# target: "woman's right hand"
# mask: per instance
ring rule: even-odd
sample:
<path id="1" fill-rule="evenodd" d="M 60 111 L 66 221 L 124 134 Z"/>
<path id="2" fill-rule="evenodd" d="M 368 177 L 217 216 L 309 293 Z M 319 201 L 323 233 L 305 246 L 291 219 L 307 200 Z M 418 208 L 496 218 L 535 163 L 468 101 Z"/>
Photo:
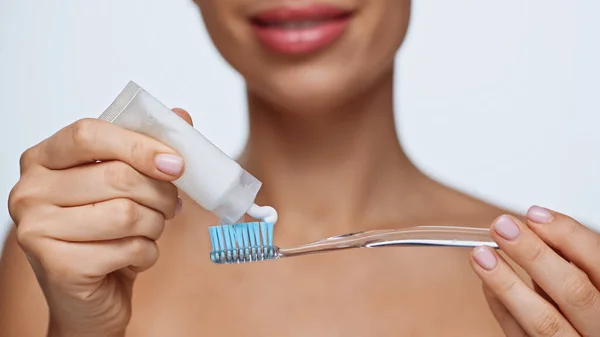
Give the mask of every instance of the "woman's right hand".
<path id="1" fill-rule="evenodd" d="M 17 227 L 17 239 L 28 258 L 48 303 L 50 312 L 49 336 L 123 336 L 131 315 L 131 299 L 133 282 L 137 274 L 151 267 L 159 256 L 156 241 L 164 230 L 165 220 L 172 219 L 181 205 L 176 187 L 170 182 L 178 178 L 183 171 L 183 160 L 169 147 L 149 137 L 120 128 L 110 123 L 94 119 L 85 119 L 74 123 L 25 152 L 21 159 L 21 177 L 9 196 L 9 212 Z"/>

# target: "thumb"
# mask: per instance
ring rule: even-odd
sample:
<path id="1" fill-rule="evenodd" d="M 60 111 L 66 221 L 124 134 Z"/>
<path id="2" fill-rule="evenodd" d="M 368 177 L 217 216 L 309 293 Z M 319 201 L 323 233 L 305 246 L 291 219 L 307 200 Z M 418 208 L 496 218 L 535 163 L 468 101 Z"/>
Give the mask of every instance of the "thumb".
<path id="1" fill-rule="evenodd" d="M 189 113 L 185 110 L 181 108 L 174 108 L 171 110 L 175 113 L 189 124 L 193 126 L 193 122 L 191 117 Z"/>

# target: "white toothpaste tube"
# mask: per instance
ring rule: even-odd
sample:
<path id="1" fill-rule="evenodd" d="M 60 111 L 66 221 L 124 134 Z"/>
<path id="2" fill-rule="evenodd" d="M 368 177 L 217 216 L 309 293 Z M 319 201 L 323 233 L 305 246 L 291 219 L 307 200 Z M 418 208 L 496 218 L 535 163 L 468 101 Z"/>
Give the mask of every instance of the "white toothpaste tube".
<path id="1" fill-rule="evenodd" d="M 109 107 L 99 118 L 129 130 L 149 136 L 169 146 L 178 152 L 185 161 L 185 169 L 183 175 L 173 183 L 206 210 L 210 211 L 220 218 L 221 223 L 234 224 L 247 213 L 251 216 L 272 223 L 277 222 L 277 212 L 271 207 L 257 206 L 254 201 L 262 183 L 244 169 L 239 164 L 224 153 L 194 128 L 139 86 L 132 81 L 128 84 Z"/>

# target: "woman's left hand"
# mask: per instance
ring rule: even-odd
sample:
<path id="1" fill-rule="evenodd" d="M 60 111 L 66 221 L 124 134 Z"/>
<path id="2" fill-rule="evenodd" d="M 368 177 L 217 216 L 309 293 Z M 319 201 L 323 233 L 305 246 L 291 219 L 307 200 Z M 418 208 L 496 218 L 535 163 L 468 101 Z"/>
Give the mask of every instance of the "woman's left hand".
<path id="1" fill-rule="evenodd" d="M 507 337 L 526 336 L 600 336 L 600 236 L 568 216 L 535 206 L 527 212 L 527 225 L 513 217 L 506 215 L 499 217 L 492 226 L 492 237 L 502 251 L 513 261 L 529 274 L 534 283 L 533 289 L 523 281 L 505 260 L 495 251 L 487 247 L 479 247 L 472 251 L 471 262 L 473 268 L 483 282 L 484 289 L 489 305 Z"/>

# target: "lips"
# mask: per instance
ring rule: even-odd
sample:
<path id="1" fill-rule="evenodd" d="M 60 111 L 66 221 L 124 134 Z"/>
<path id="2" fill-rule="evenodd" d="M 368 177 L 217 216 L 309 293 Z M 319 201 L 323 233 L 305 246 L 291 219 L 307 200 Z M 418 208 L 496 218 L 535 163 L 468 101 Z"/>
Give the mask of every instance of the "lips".
<path id="1" fill-rule="evenodd" d="M 334 43 L 346 30 L 352 15 L 350 11 L 345 10 L 331 6 L 319 5 L 310 6 L 281 8 L 263 12 L 251 18 L 252 25 L 261 43 L 274 51 L 287 54 L 304 54 L 314 52 L 325 48 Z"/>

